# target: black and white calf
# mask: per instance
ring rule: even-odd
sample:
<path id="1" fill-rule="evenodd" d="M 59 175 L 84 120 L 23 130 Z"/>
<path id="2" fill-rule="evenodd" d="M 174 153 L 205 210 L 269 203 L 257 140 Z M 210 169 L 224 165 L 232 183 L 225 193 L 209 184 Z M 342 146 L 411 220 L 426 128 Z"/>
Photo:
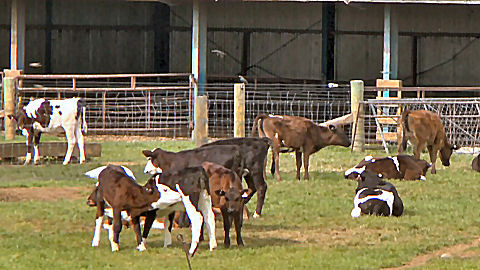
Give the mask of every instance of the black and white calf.
<path id="1" fill-rule="evenodd" d="M 85 110 L 80 98 L 75 98 L 60 100 L 48 100 L 41 98 L 29 102 L 26 106 L 17 108 L 16 116 L 9 115 L 10 118 L 14 118 L 17 123 L 17 127 L 27 139 L 27 153 L 25 159 L 25 164 L 30 163 L 32 156 L 32 150 L 35 165 L 39 160 L 39 153 L 38 148 L 40 141 L 41 133 L 51 133 L 63 128 L 66 136 L 68 148 L 63 163 L 65 165 L 69 163 L 76 142 L 78 144 L 80 156 L 80 164 L 85 161 L 84 141 L 83 132 L 86 132 L 87 127 L 85 117 Z"/>
<path id="2" fill-rule="evenodd" d="M 401 216 L 404 208 L 403 203 L 394 185 L 385 181 L 375 173 L 368 170 L 364 167 L 357 170 L 358 175 L 357 179 L 358 183 L 356 190 L 356 195 L 354 199 L 354 207 L 350 215 L 355 218 L 360 216 L 362 214 L 386 216 Z"/>

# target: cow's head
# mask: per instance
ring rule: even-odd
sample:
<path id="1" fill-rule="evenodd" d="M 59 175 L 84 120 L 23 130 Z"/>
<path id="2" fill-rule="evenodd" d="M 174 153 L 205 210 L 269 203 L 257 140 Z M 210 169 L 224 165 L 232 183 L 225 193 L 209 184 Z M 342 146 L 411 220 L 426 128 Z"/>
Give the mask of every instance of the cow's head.
<path id="1" fill-rule="evenodd" d="M 226 209 L 227 213 L 243 213 L 243 207 L 249 195 L 253 191 L 250 189 L 246 189 L 240 190 L 235 187 L 231 187 L 226 191 L 221 189 L 213 191 L 220 197 L 220 204 Z"/>
<path id="2" fill-rule="evenodd" d="M 344 177 L 348 179 L 356 179 L 363 171 L 369 167 L 370 167 L 371 163 L 375 163 L 375 158 L 374 158 L 371 156 L 366 156 L 359 164 L 352 168 L 345 171 Z"/>
<path id="3" fill-rule="evenodd" d="M 342 127 L 339 125 L 330 124 L 327 128 L 328 128 L 328 135 L 325 137 L 329 138 L 326 141 L 328 146 L 329 145 L 337 145 L 341 146 L 348 147 L 351 145 L 350 139 L 348 137 L 345 133 Z"/>
<path id="4" fill-rule="evenodd" d="M 159 196 L 157 201 L 154 202 L 150 205 L 155 209 L 164 209 L 168 207 L 181 201 L 181 195 L 177 192 L 173 190 L 168 186 L 160 183 L 160 181 L 162 174 L 156 174 L 151 177 L 144 186 L 147 191 L 153 194 L 158 192 Z"/>
<path id="5" fill-rule="evenodd" d="M 440 158 L 443 166 L 449 166 L 450 164 L 450 158 L 453 153 L 454 150 L 459 150 L 457 149 L 461 148 L 455 145 L 452 145 L 448 143 L 445 143 L 443 147 L 440 150 Z"/>
<path id="6" fill-rule="evenodd" d="M 161 151 L 157 148 L 150 151 L 151 150 L 144 150 L 142 151 L 143 155 L 147 158 L 147 162 L 144 169 L 144 173 L 154 174 L 158 174 L 163 172 L 160 159 Z"/>
<path id="7" fill-rule="evenodd" d="M 383 179 L 381 174 L 378 174 L 368 170 L 367 169 L 366 171 L 364 166 L 357 171 L 358 175 L 356 179 L 358 182 L 356 192 L 364 188 L 377 188 L 377 187 L 386 183 Z"/>

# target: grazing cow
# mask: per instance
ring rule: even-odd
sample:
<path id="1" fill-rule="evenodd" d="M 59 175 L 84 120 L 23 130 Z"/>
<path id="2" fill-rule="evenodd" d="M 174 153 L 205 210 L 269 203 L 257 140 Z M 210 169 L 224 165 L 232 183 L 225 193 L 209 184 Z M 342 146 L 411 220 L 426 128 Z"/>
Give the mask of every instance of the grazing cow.
<path id="1" fill-rule="evenodd" d="M 356 170 L 358 184 L 356 190 L 356 195 L 354 201 L 354 207 L 350 215 L 355 218 L 360 216 L 362 214 L 388 216 L 401 216 L 403 213 L 403 203 L 394 185 L 381 179 L 377 174 L 362 167 Z"/>
<path id="2" fill-rule="evenodd" d="M 223 218 L 224 232 L 225 235 L 224 244 L 227 249 L 230 245 L 230 239 L 229 232 L 233 220 L 235 223 L 236 239 L 238 247 L 244 245 L 241 235 L 241 231 L 243 220 L 243 211 L 246 198 L 248 198 L 248 194 L 252 190 L 244 189 L 240 178 L 235 172 L 220 165 L 210 162 L 204 162 L 202 165 L 209 178 L 210 192 L 211 190 L 212 205 L 215 207 L 220 208 Z"/>
<path id="3" fill-rule="evenodd" d="M 191 244 L 189 254 L 193 256 L 200 240 L 202 226 L 204 219 L 209 236 L 209 242 L 210 250 L 216 249 L 217 245 L 215 234 L 215 218 L 212 209 L 212 205 L 209 186 L 209 179 L 206 173 L 202 167 L 198 166 L 196 167 L 189 167 L 178 170 L 169 170 L 159 174 L 153 175 L 148 181 L 146 185 L 151 187 L 163 185 L 171 189 L 176 189 L 181 195 L 183 204 L 178 204 L 171 207 L 159 207 L 158 216 L 166 216 L 165 221 L 165 240 L 164 245 L 165 247 L 171 244 L 171 233 L 175 211 L 186 212 L 190 220 L 192 233 L 191 238 Z M 148 234 L 149 229 L 156 216 L 147 216 L 145 222 L 144 229 L 144 233 Z"/>
<path id="4" fill-rule="evenodd" d="M 126 211 L 131 218 L 137 242 L 137 250 L 142 251 L 146 249 L 145 244 L 148 232 L 154 219 L 155 213 L 154 209 L 163 208 L 180 203 L 182 199 L 179 193 L 172 190 L 168 187 L 160 184 L 148 187 L 138 185 L 134 179 L 122 167 L 110 165 L 86 173 L 91 177 L 97 174 L 98 184 L 96 193 L 97 207 L 95 231 L 91 246 L 98 246 L 100 241 L 100 232 L 106 205 L 111 206 L 113 213 L 113 237 L 109 237 L 111 241 L 111 248 L 112 252 L 119 250 L 119 237 L 122 227 L 122 211 Z M 153 220 L 149 224 L 148 229 L 145 228 L 142 239 L 139 219 L 141 215 L 146 215 L 147 220 L 153 216 Z"/>
<path id="5" fill-rule="evenodd" d="M 440 119 L 439 115 L 430 111 L 422 110 L 412 111 L 410 110 L 406 110 L 402 112 L 401 123 L 402 134 L 398 138 L 398 153 L 402 152 L 406 149 L 408 139 L 414 144 L 414 155 L 416 158 L 420 158 L 420 154 L 423 148 L 427 147 L 432 165 L 431 173 L 436 174 L 436 165 L 437 153 L 440 152 L 440 158 L 443 165 L 448 167 L 450 164 L 450 158 L 454 150 L 460 149 L 456 145 L 452 145 L 448 142 L 445 131 Z"/>
<path id="6" fill-rule="evenodd" d="M 345 178 L 354 179 L 358 176 L 355 170 L 365 166 L 366 170 L 372 171 L 377 174 L 381 174 L 384 178 L 412 180 L 426 180 L 425 176 L 427 171 L 431 166 L 427 161 L 415 158 L 415 157 L 407 155 L 399 155 L 397 156 L 392 156 L 381 158 L 374 158 L 371 156 L 366 156 L 359 164 L 345 172 Z"/>
<path id="7" fill-rule="evenodd" d="M 279 182 L 281 179 L 279 172 L 279 155 L 281 148 L 285 147 L 295 152 L 297 169 L 296 178 L 300 181 L 300 171 L 302 164 L 302 154 L 303 152 L 304 177 L 305 181 L 309 179 L 308 169 L 309 165 L 309 159 L 310 155 L 329 145 L 338 145 L 346 147 L 350 146 L 350 141 L 344 132 L 343 129 L 332 124 L 325 126 L 316 124 L 309 119 L 303 117 L 293 116 L 269 115 L 258 115 L 255 119 L 251 134 L 253 137 L 257 129 L 260 137 L 268 137 L 272 142 L 273 149 L 272 154 L 272 174 L 275 173 Z"/>
<path id="8" fill-rule="evenodd" d="M 268 150 L 271 143 L 268 138 L 233 138 L 231 139 L 219 140 L 203 145 L 203 147 L 214 145 L 236 145 L 240 147 L 241 154 L 246 171 L 243 175 L 248 187 L 252 191 L 246 200 L 246 204 L 250 199 L 257 191 L 257 204 L 255 213 L 253 215 L 254 218 L 260 217 L 266 195 L 267 185 L 265 178 L 265 169 Z"/>
<path id="9" fill-rule="evenodd" d="M 28 164 L 31 160 L 33 148 L 34 163 L 37 164 L 40 158 L 38 148 L 40 141 L 41 133 L 51 133 L 63 128 L 66 136 L 68 148 L 64 158 L 63 165 L 69 164 L 74 148 L 76 142 L 78 144 L 80 156 L 80 164 L 85 161 L 84 141 L 83 132 L 86 132 L 87 128 L 85 116 L 85 109 L 80 98 L 74 98 L 62 100 L 48 100 L 41 98 L 29 102 L 26 106 L 22 107 L 18 106 L 17 111 L 15 116 L 9 114 L 9 117 L 15 119 L 17 123 L 17 127 L 27 139 L 27 153 L 25 159 L 25 164 Z"/>
<path id="10" fill-rule="evenodd" d="M 472 169 L 475 171 L 480 172 L 480 153 L 478 156 L 473 159 L 472 164 Z"/>

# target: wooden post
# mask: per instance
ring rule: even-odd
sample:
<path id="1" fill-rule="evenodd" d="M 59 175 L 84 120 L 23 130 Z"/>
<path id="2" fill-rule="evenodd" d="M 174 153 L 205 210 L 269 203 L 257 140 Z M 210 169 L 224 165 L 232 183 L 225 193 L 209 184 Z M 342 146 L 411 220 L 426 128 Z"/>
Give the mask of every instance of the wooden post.
<path id="1" fill-rule="evenodd" d="M 208 142 L 208 97 L 205 95 L 202 96 L 197 96 L 195 100 L 195 111 L 194 120 L 195 126 L 193 136 L 194 134 L 194 140 L 196 147 L 198 147 Z"/>
<path id="2" fill-rule="evenodd" d="M 234 137 L 245 137 L 245 84 L 243 83 L 238 83 L 234 84 Z"/>
<path id="3" fill-rule="evenodd" d="M 352 114 L 354 121 L 352 132 L 352 134 L 355 134 L 354 142 L 354 146 L 353 151 L 364 151 L 365 147 L 365 140 L 364 121 L 364 117 L 358 117 L 364 115 L 364 109 L 363 104 L 360 104 L 360 101 L 363 101 L 364 91 L 364 82 L 361 80 L 353 80 L 350 82 L 351 86 L 351 108 Z"/>
<path id="4" fill-rule="evenodd" d="M 15 125 L 13 121 L 9 119 L 8 115 L 15 115 L 15 78 L 11 77 L 4 77 L 4 91 L 3 95 L 4 107 L 4 113 L 5 137 L 6 140 L 13 140 L 15 137 Z"/>

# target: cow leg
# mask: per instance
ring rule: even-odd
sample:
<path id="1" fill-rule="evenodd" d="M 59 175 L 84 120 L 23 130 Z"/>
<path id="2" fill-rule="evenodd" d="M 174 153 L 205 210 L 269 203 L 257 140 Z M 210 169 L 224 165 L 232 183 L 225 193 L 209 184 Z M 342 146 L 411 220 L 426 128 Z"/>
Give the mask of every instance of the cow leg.
<path id="1" fill-rule="evenodd" d="M 65 128 L 65 133 L 67 141 L 67 151 L 64 160 L 63 165 L 67 165 L 69 162 L 71 158 L 76 142 L 75 134 L 73 128 Z"/>
<path id="2" fill-rule="evenodd" d="M 191 238 L 192 240 L 189 251 L 189 254 L 193 257 L 198 246 L 200 235 L 201 228 L 203 223 L 203 218 L 201 214 L 196 209 L 196 208 L 190 199 L 190 196 L 186 196 L 182 191 L 179 185 L 177 183 L 176 188 L 180 194 L 187 214 L 191 222 L 191 228 L 192 234 Z M 196 198 L 192 198 L 193 200 L 198 199 Z"/>
<path id="3" fill-rule="evenodd" d="M 108 238 L 111 245 L 113 242 L 114 233 L 113 230 L 113 219 L 108 217 L 107 219 L 107 223 L 104 223 L 102 227 L 108 231 Z"/>
<path id="4" fill-rule="evenodd" d="M 309 171 L 308 173 L 309 167 L 309 159 L 310 153 L 304 153 L 303 159 L 304 167 L 304 178 L 305 180 L 309 180 Z"/>
<path id="5" fill-rule="evenodd" d="M 234 217 L 235 226 L 236 236 L 237 245 L 240 246 L 244 246 L 243 240 L 241 234 L 241 230 L 243 223 L 243 219 L 241 214 L 239 213 L 237 213 Z"/>
<path id="6" fill-rule="evenodd" d="M 41 132 L 38 132 L 38 133 L 34 135 L 34 165 L 39 164 L 39 158 L 40 160 L 39 151 L 39 145 L 41 136 Z"/>
<path id="7" fill-rule="evenodd" d="M 302 165 L 302 152 L 298 150 L 295 151 L 296 165 L 296 177 L 299 181 L 300 179 L 300 172 Z"/>
<path id="8" fill-rule="evenodd" d="M 264 203 L 266 195 L 267 187 L 267 185 L 265 181 L 261 181 L 257 180 L 259 181 L 255 181 L 255 188 L 257 191 L 257 204 L 255 213 L 253 214 L 253 218 L 256 218 L 260 217 Z M 253 192 L 249 195 L 252 195 L 253 197 L 254 192 Z"/>
<path id="9" fill-rule="evenodd" d="M 111 244 L 111 251 L 114 252 L 119 250 L 119 235 L 122 229 L 122 224 L 121 209 L 117 208 L 118 209 L 112 208 L 113 210 L 113 224 L 114 234 L 113 241 Z"/>
<path id="10" fill-rule="evenodd" d="M 145 220 L 144 225 L 142 238 L 142 242 L 146 245 L 147 238 L 150 230 L 155 220 L 157 215 L 156 211 L 147 211 L 145 214 Z M 166 230 L 165 226 L 164 229 Z"/>
<path id="11" fill-rule="evenodd" d="M 95 227 L 94 234 L 91 245 L 93 247 L 95 247 L 99 246 L 100 240 L 101 229 L 103 221 L 104 211 L 104 205 L 103 201 L 101 202 L 97 202 L 97 210 L 95 222 Z"/>
<path id="12" fill-rule="evenodd" d="M 429 154 L 432 165 L 431 172 L 432 174 L 436 174 L 436 162 L 438 150 L 436 147 L 429 145 L 427 147 Z"/>
<path id="13" fill-rule="evenodd" d="M 227 213 L 226 209 L 222 208 L 222 212 L 224 231 L 224 246 L 227 248 L 231 247 L 230 246 L 230 236 L 229 234 L 232 222 L 232 220 L 231 216 Z"/>
<path id="14" fill-rule="evenodd" d="M 33 132 L 28 132 L 26 146 L 27 144 L 27 153 L 26 153 L 24 165 L 26 165 L 30 163 L 32 157 L 33 147 L 33 141 L 34 137 Z"/>
<path id="15" fill-rule="evenodd" d="M 77 143 L 79 150 L 79 162 L 80 164 L 84 163 L 86 159 L 85 154 L 84 137 L 81 130 L 81 124 L 79 121 L 75 129 L 75 135 L 77 142 Z"/>
<path id="16" fill-rule="evenodd" d="M 422 143 L 418 142 L 415 145 L 414 153 L 414 157 L 418 159 L 420 159 L 420 155 L 422 150 L 425 146 L 426 143 Z"/>
<path id="17" fill-rule="evenodd" d="M 205 225 L 206 225 L 209 237 L 209 243 L 210 251 L 213 251 L 217 246 L 217 244 L 215 232 L 215 217 L 212 208 L 211 196 L 208 194 L 206 190 L 202 190 L 200 194 L 198 205 L 201 212 L 203 216 Z M 203 232 L 201 232 L 201 235 L 203 235 Z"/>
<path id="18" fill-rule="evenodd" d="M 135 233 L 136 237 L 137 244 L 137 248 L 135 248 L 139 251 L 145 251 L 146 249 L 145 243 L 144 243 L 142 238 L 141 235 L 140 220 L 140 216 L 137 216 L 133 217 L 132 215 L 132 219 L 133 229 Z"/>
<path id="19" fill-rule="evenodd" d="M 166 217 L 164 221 L 165 225 L 164 234 L 164 248 L 165 248 L 171 245 L 172 241 L 171 237 L 171 233 L 173 224 L 173 220 L 175 215 L 175 212 L 172 212 Z"/>

